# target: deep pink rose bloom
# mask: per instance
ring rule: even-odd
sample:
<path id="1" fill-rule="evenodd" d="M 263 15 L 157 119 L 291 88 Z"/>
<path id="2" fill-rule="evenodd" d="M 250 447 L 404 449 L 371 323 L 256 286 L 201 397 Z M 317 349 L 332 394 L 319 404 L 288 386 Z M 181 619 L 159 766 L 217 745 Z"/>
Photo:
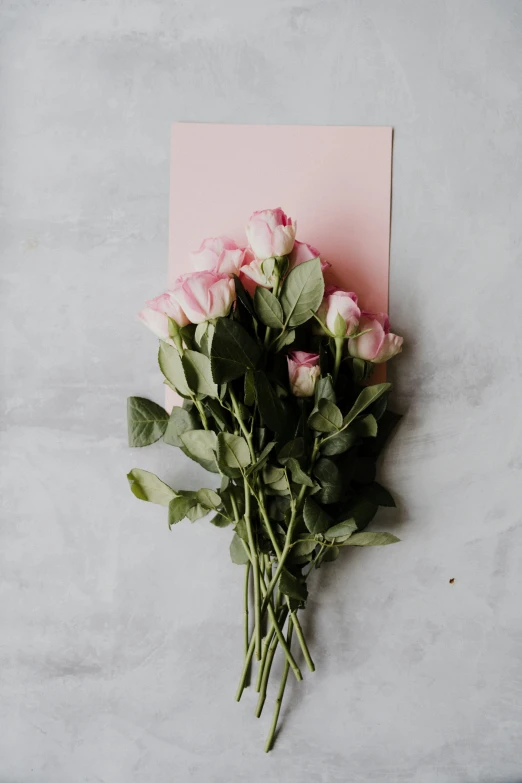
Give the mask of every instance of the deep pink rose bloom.
<path id="1" fill-rule="evenodd" d="M 294 351 L 287 355 L 290 386 L 292 393 L 298 397 L 308 397 L 314 394 L 316 382 L 320 376 L 320 369 L 319 365 L 320 355 L 301 351 Z"/>
<path id="2" fill-rule="evenodd" d="M 184 274 L 176 280 L 172 291 L 173 295 L 185 313 L 190 322 L 196 324 L 218 317 L 227 315 L 235 299 L 235 288 L 233 279 L 227 275 L 214 273 L 213 270 Z"/>
<path id="3" fill-rule="evenodd" d="M 225 236 L 204 239 L 198 250 L 190 254 L 193 266 L 197 271 L 213 271 L 218 274 L 237 275 L 245 259 L 245 249 L 238 246 L 235 241 Z"/>
<path id="4" fill-rule="evenodd" d="M 168 317 L 172 318 L 181 328 L 190 322 L 185 313 L 170 290 L 152 299 L 147 301 L 147 306 L 137 315 L 147 327 L 162 340 L 169 341 Z"/>
<path id="5" fill-rule="evenodd" d="M 384 363 L 402 350 L 403 338 L 390 332 L 389 317 L 383 313 L 374 314 L 363 311 L 359 323 L 359 332 L 370 330 L 365 333 L 348 341 L 348 349 L 351 356 L 375 363 Z"/>
<path id="6" fill-rule="evenodd" d="M 357 328 L 361 314 L 361 312 L 357 304 L 358 298 L 356 294 L 352 292 L 347 292 L 335 286 L 326 286 L 323 300 L 317 312 L 318 316 L 327 327 L 330 332 L 334 333 L 337 314 L 340 314 L 346 323 L 346 335 L 353 333 Z"/>
<path id="7" fill-rule="evenodd" d="M 257 211 L 252 214 L 246 226 L 246 232 L 250 247 L 257 258 L 262 260 L 272 257 L 288 255 L 292 250 L 295 240 L 296 226 L 280 207 L 272 210 Z"/>
<path id="8" fill-rule="evenodd" d="M 308 261 L 314 258 L 319 257 L 321 261 L 321 268 L 323 273 L 332 266 L 329 262 L 322 258 L 320 252 L 313 246 L 303 242 L 296 240 L 290 256 L 290 266 L 294 267 L 306 261 Z"/>

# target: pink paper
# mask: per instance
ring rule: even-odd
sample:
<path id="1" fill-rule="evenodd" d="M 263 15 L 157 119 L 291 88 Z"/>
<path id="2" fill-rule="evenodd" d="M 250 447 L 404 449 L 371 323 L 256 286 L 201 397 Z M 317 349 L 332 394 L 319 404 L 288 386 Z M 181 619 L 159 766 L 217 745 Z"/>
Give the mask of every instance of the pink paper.
<path id="1" fill-rule="evenodd" d="M 241 244 L 246 244 L 244 226 L 252 211 L 280 206 L 297 223 L 297 238 L 314 246 L 333 264 L 326 281 L 358 293 L 363 309 L 388 312 L 392 139 L 392 128 L 386 127 L 267 126 L 178 123 L 172 128 L 169 257 L 169 285 L 180 275 L 190 271 L 189 252 L 198 248 L 204 238 L 226 234 Z"/>

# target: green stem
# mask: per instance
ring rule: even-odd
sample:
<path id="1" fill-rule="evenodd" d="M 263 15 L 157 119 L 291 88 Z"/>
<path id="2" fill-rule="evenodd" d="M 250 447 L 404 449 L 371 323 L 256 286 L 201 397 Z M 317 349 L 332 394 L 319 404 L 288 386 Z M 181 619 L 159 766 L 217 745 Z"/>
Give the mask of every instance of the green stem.
<path id="1" fill-rule="evenodd" d="M 249 641 L 249 592 L 250 574 L 251 564 L 249 560 L 245 567 L 244 590 L 244 649 L 245 657 L 248 653 Z"/>
<path id="2" fill-rule="evenodd" d="M 275 572 L 268 586 L 266 595 L 261 606 L 261 615 L 266 611 L 268 601 L 270 598 L 284 566 L 287 557 L 292 547 L 292 539 L 295 527 L 297 523 L 300 510 L 306 495 L 307 489 L 306 485 L 302 485 L 300 492 L 297 499 L 297 503 L 293 504 L 292 512 L 283 549 Z M 315 438 L 310 465 L 310 471 L 312 470 L 319 452 L 320 442 L 320 438 Z"/>
<path id="3" fill-rule="evenodd" d="M 290 618 L 294 625 L 301 649 L 308 667 L 311 672 L 315 672 L 315 666 L 301 628 L 299 621 L 295 612 L 291 611 Z M 282 553 L 276 538 L 266 510 L 262 494 L 260 493 L 257 497 L 259 508 L 273 547 L 279 562 L 281 561 Z M 290 599 L 285 596 L 289 609 L 290 607 Z M 268 582 L 271 586 L 274 577 Z"/>
<path id="4" fill-rule="evenodd" d="M 228 388 L 233 407 L 233 411 L 242 432 L 248 444 L 249 449 L 252 462 L 254 465 L 256 461 L 256 456 L 251 433 L 246 426 L 241 415 L 237 399 L 229 383 Z"/>
<path id="5" fill-rule="evenodd" d="M 270 641 L 270 645 L 267 649 L 267 654 L 263 670 L 259 696 L 256 708 L 255 714 L 258 718 L 261 716 L 266 697 L 268 681 L 273 661 L 277 647 L 278 641 L 274 633 Z"/>
<path id="6" fill-rule="evenodd" d="M 285 661 L 278 694 L 276 700 L 274 712 L 269 732 L 265 746 L 265 752 L 269 752 L 271 750 L 279 717 L 281 706 L 288 677 L 289 669 L 288 663 L 285 659 Z M 288 642 L 288 646 L 290 646 L 292 637 L 293 625 L 289 625 L 287 638 Z"/>
<path id="7" fill-rule="evenodd" d="M 280 279 L 279 270 L 276 262 L 274 269 L 274 282 L 272 294 L 277 298 L 279 291 Z M 270 340 L 271 328 L 267 326 L 264 339 L 264 347 L 268 346 Z"/>
<path id="8" fill-rule="evenodd" d="M 250 553 L 250 558 L 253 570 L 254 596 L 254 626 L 255 656 L 258 661 L 261 657 L 261 618 L 260 595 L 260 579 L 259 564 L 255 545 L 252 525 L 250 515 L 250 491 L 246 479 L 244 479 L 245 501 L 245 510 L 244 515 L 247 531 Z"/>
<path id="9" fill-rule="evenodd" d="M 246 686 L 248 678 L 250 666 L 251 661 L 253 656 L 255 644 L 255 637 L 253 633 L 250 641 L 248 649 L 237 690 L 236 695 L 236 701 L 240 701 L 243 691 Z"/>
<path id="10" fill-rule="evenodd" d="M 333 376 L 333 382 L 335 386 L 337 379 L 341 362 L 344 343 L 344 337 L 335 337 L 335 360 Z"/>

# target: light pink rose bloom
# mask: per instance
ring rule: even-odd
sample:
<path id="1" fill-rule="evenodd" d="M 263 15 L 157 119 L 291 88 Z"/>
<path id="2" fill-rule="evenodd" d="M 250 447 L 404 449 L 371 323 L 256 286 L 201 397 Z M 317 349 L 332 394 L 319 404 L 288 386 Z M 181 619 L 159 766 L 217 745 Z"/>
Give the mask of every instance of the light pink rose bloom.
<path id="1" fill-rule="evenodd" d="M 235 241 L 225 236 L 208 238 L 203 241 L 198 251 L 192 252 L 190 255 L 193 266 L 197 271 L 214 271 L 219 274 L 237 275 L 244 262 L 245 256 L 245 249 L 238 246 Z"/>
<path id="2" fill-rule="evenodd" d="M 246 226 L 246 233 L 251 248 L 256 257 L 262 260 L 272 257 L 288 255 L 292 250 L 295 241 L 296 225 L 292 223 L 292 219 L 286 216 L 282 209 L 277 208 L 272 210 L 257 211 L 252 214 Z"/>
<path id="3" fill-rule="evenodd" d="M 167 291 L 151 300 L 147 300 L 147 307 L 142 310 L 138 315 L 141 321 L 155 334 L 161 339 L 170 342 L 168 324 L 168 317 L 172 318 L 181 328 L 190 322 L 185 313 L 174 297 L 171 291 Z"/>
<path id="4" fill-rule="evenodd" d="M 294 351 L 287 355 L 290 386 L 293 394 L 298 397 L 308 397 L 314 394 L 316 382 L 320 376 L 320 369 L 319 365 L 320 355 L 301 351 Z"/>
<path id="5" fill-rule="evenodd" d="M 226 275 L 216 273 L 212 271 L 202 271 L 182 275 L 176 280 L 172 291 L 173 295 L 186 314 L 190 322 L 196 324 L 215 318 L 227 315 L 235 299 L 235 288 L 233 279 Z"/>
<path id="6" fill-rule="evenodd" d="M 321 267 L 323 274 L 328 268 L 332 267 L 330 263 L 322 258 L 319 251 L 313 246 L 303 242 L 296 240 L 292 251 L 290 255 L 290 267 L 294 267 L 302 263 L 313 259 L 320 256 L 321 263 Z"/>
<path id="7" fill-rule="evenodd" d="M 390 332 L 389 317 L 383 313 L 374 314 L 363 311 L 359 323 L 359 331 L 371 330 L 355 338 L 351 338 L 348 342 L 348 349 L 351 356 L 375 363 L 384 363 L 402 350 L 403 338 Z"/>
<path id="8" fill-rule="evenodd" d="M 251 251 L 247 250 L 245 257 L 245 262 L 240 271 L 240 278 L 246 290 L 253 296 L 257 286 L 261 286 L 265 288 L 272 288 L 275 282 L 274 275 L 274 262 L 266 259 L 262 260 L 255 258 Z"/>
<path id="9" fill-rule="evenodd" d="M 357 328 L 361 314 L 361 312 L 357 304 L 358 298 L 356 294 L 352 292 L 347 292 L 335 286 L 326 286 L 323 300 L 317 312 L 318 316 L 332 334 L 335 333 L 335 323 L 337 315 L 340 314 L 346 323 L 346 335 L 353 333 Z"/>

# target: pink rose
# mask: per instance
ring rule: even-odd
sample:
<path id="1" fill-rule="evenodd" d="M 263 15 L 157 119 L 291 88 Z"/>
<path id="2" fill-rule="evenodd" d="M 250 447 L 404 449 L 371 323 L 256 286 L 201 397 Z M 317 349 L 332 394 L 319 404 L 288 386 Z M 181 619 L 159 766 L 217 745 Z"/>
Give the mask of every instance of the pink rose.
<path id="1" fill-rule="evenodd" d="M 225 274 L 229 275 L 238 274 L 240 268 L 244 262 L 245 254 L 245 249 L 241 248 L 231 239 L 225 236 L 208 238 L 203 241 L 198 251 L 192 252 L 190 255 L 194 268 L 198 271 L 213 271 L 219 274 Z"/>
<path id="2" fill-rule="evenodd" d="M 319 354 L 314 354 L 301 351 L 294 351 L 287 355 L 290 386 L 293 394 L 298 397 L 308 397 L 314 394 L 316 382 L 320 376 L 320 369 L 319 364 L 320 358 Z"/>
<path id="3" fill-rule="evenodd" d="M 290 266 L 293 267 L 298 265 L 306 261 L 319 257 L 321 258 L 321 268 L 323 273 L 332 266 L 329 262 L 320 257 L 320 253 L 316 248 L 306 243 L 296 240 L 290 256 Z"/>
<path id="4" fill-rule="evenodd" d="M 296 229 L 296 225 L 292 223 L 292 219 L 286 216 L 281 208 L 270 210 L 257 211 L 252 214 L 246 226 L 246 233 L 250 246 L 256 257 L 262 260 L 272 257 L 277 257 L 287 255 L 291 252 L 294 244 Z"/>
<path id="5" fill-rule="evenodd" d="M 173 288 L 172 293 L 191 323 L 197 324 L 218 317 L 227 315 L 235 299 L 235 288 L 233 279 L 226 275 L 216 273 L 212 271 L 202 271 L 183 275 L 176 280 Z"/>
<path id="6" fill-rule="evenodd" d="M 335 324 L 338 313 L 340 314 L 346 323 L 346 331 L 344 336 L 353 333 L 358 325 L 361 312 L 357 304 L 358 298 L 355 293 L 344 291 L 335 286 L 327 286 L 325 289 L 324 298 L 317 312 L 318 316 L 332 334 L 335 334 Z"/>
<path id="7" fill-rule="evenodd" d="M 181 328 L 190 322 L 185 313 L 174 297 L 171 291 L 167 291 L 151 300 L 147 300 L 147 306 L 137 315 L 147 327 L 162 340 L 169 341 L 168 317 L 172 318 Z"/>
<path id="8" fill-rule="evenodd" d="M 261 260 L 254 257 L 251 251 L 247 251 L 245 258 L 246 263 L 241 267 L 240 274 L 240 278 L 246 290 L 253 296 L 257 286 L 261 286 L 265 288 L 272 288 L 275 282 L 274 273 L 274 261 L 270 259 Z"/>
<path id="9" fill-rule="evenodd" d="M 348 349 L 351 356 L 375 363 L 384 363 L 402 350 L 403 338 L 390 332 L 389 319 L 387 315 L 383 313 L 374 314 L 363 311 L 359 323 L 359 332 L 367 331 L 356 338 L 351 338 L 348 342 Z"/>

